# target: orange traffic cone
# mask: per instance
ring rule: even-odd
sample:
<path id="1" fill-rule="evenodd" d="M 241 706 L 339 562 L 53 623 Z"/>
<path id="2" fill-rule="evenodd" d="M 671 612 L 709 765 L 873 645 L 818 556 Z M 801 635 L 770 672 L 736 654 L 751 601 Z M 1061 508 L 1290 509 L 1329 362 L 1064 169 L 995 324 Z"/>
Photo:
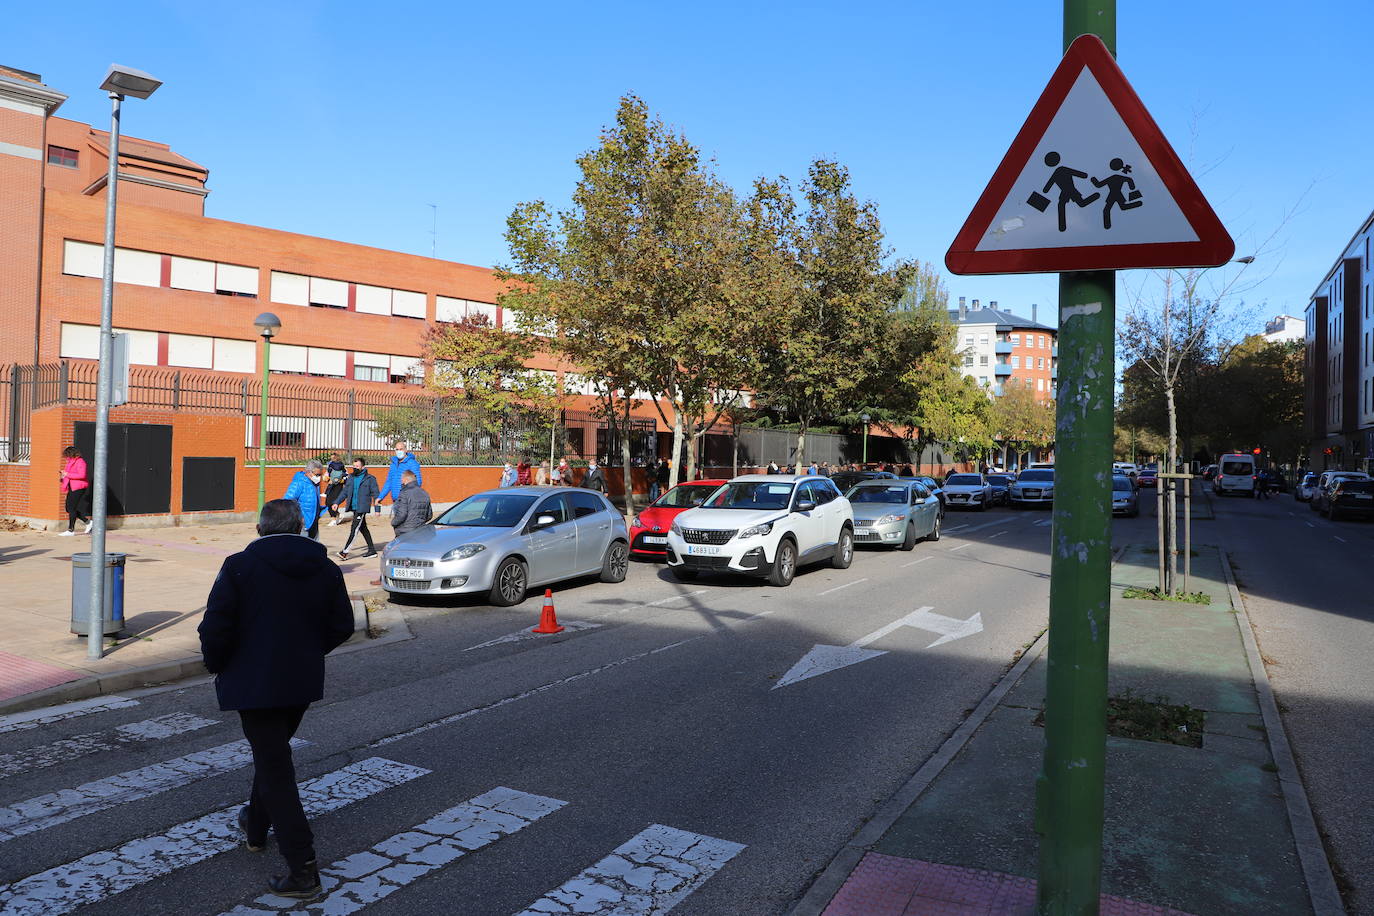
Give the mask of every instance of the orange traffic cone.
<path id="1" fill-rule="evenodd" d="M 541 620 L 538 626 L 532 628 L 531 632 L 538 634 L 553 634 L 561 632 L 566 629 L 557 622 L 551 589 L 546 589 L 544 603 L 541 614 Z"/>

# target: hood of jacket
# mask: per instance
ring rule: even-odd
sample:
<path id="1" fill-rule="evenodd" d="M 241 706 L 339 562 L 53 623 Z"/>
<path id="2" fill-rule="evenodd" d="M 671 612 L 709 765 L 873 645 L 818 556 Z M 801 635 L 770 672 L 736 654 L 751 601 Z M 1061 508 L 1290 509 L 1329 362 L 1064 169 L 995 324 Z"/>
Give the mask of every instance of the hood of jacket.
<path id="1" fill-rule="evenodd" d="M 327 548 L 321 543 L 296 534 L 280 534 L 261 537 L 249 544 L 244 553 L 258 562 L 264 563 L 280 574 L 292 578 L 306 578 L 318 574 L 323 564 L 328 564 Z"/>

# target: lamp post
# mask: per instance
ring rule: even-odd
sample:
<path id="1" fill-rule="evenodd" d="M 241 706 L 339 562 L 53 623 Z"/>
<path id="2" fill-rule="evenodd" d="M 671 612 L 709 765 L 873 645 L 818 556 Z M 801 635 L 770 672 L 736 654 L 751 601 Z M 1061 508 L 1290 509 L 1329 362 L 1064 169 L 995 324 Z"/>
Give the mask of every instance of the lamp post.
<path id="1" fill-rule="evenodd" d="M 864 424 L 863 445 L 863 464 L 867 466 L 867 443 L 869 428 L 869 424 L 871 417 L 869 413 L 865 412 L 860 417 Z"/>
<path id="2" fill-rule="evenodd" d="M 90 557 L 90 600 L 88 611 L 87 657 L 93 660 L 103 658 L 108 467 L 109 405 L 112 383 L 111 359 L 113 286 L 121 102 L 126 95 L 146 100 L 162 82 L 142 71 L 111 64 L 99 88 L 107 92 L 112 104 L 108 167 L 105 188 L 107 194 L 103 259 L 100 328 L 98 340 L 98 372 L 92 482 L 92 535 Z"/>
<path id="3" fill-rule="evenodd" d="M 281 326 L 280 319 L 274 313 L 266 312 L 259 315 L 255 320 L 254 324 L 263 340 L 263 361 L 259 425 L 259 468 L 258 507 L 259 513 L 265 502 L 266 484 L 266 444 L 267 434 L 266 425 L 268 412 L 269 394 L 270 348 L 272 338 Z"/>

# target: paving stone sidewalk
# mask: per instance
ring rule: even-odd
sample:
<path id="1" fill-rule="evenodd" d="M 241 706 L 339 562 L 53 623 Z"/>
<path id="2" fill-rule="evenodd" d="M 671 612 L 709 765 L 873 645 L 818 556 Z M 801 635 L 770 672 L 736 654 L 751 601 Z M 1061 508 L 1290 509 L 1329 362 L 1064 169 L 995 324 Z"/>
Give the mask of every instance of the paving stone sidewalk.
<path id="1" fill-rule="evenodd" d="M 1108 739 L 1102 913 L 1166 916 L 1297 916 L 1340 911 L 1312 905 L 1295 834 L 1303 827 L 1290 819 L 1246 650 L 1218 547 L 1195 544 L 1192 589 L 1209 594 L 1210 605 L 1124 599 L 1125 587 L 1156 585 L 1155 556 L 1145 545 L 1126 548 L 1113 569 L 1109 694 L 1126 692 L 1206 710 L 1201 748 L 1114 737 Z M 993 916 L 1034 914 L 1038 843 L 1033 822 L 1036 777 L 1040 769 L 1044 731 L 1035 721 L 1044 706 L 1046 661 L 1041 638 L 1015 685 L 980 709 L 988 714 L 962 746 L 952 740 L 948 763 L 918 776 L 845 848 L 794 911 L 792 916 Z"/>

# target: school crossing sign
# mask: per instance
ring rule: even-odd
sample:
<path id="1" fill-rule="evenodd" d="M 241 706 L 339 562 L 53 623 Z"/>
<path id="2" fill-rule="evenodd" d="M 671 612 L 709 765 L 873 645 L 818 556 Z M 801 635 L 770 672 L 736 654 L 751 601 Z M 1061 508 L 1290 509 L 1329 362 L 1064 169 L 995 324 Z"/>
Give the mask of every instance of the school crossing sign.
<path id="1" fill-rule="evenodd" d="M 1220 265 L 1232 258 L 1235 244 L 1099 37 L 1084 34 L 1073 42 L 947 253 L 946 264 L 954 274 L 996 274 Z"/>

